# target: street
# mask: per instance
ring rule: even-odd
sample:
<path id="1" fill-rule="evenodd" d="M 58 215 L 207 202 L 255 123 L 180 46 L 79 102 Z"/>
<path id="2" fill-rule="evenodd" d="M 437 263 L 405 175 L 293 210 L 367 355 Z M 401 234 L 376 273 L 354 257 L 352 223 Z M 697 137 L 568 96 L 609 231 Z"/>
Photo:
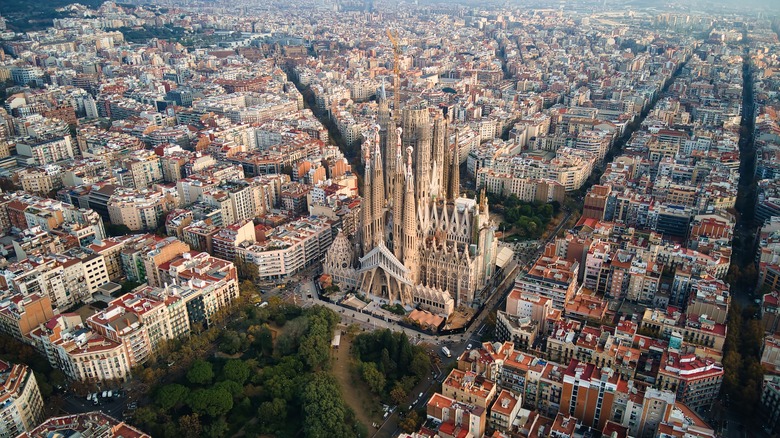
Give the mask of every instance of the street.
<path id="1" fill-rule="evenodd" d="M 62 410 L 68 414 L 73 414 L 89 412 L 98 410 L 110 416 L 119 420 L 123 420 L 123 413 L 125 410 L 127 400 L 124 395 L 120 397 L 115 396 L 110 398 L 104 398 L 100 397 L 100 402 L 97 406 L 91 401 L 87 401 L 85 397 L 80 396 L 73 394 L 68 394 L 63 397 L 63 403 Z"/>

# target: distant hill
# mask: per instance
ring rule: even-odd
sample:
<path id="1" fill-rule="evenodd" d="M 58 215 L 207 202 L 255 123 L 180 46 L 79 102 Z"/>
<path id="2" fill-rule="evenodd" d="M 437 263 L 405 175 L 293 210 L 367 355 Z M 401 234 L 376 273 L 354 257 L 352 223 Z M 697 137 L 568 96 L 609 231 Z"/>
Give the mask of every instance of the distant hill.
<path id="1" fill-rule="evenodd" d="M 78 3 L 91 8 L 97 8 L 106 0 L 45 0 L 41 1 L 21 0 L 3 0 L 0 12 L 8 21 L 8 27 L 15 31 L 27 31 L 44 29 L 51 26 L 53 18 L 61 18 L 67 16 L 55 10 L 73 3 Z"/>

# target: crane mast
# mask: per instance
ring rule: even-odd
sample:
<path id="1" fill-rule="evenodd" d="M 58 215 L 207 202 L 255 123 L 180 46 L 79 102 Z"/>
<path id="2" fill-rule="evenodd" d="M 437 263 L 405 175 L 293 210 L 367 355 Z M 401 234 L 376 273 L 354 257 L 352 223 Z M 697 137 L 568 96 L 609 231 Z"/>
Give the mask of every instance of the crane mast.
<path id="1" fill-rule="evenodd" d="M 397 126 L 400 122 L 400 69 L 399 65 L 400 49 L 397 30 L 395 36 L 391 30 L 387 29 L 386 33 L 394 49 L 394 82 L 393 86 L 394 90 L 394 97 L 393 118 Z"/>

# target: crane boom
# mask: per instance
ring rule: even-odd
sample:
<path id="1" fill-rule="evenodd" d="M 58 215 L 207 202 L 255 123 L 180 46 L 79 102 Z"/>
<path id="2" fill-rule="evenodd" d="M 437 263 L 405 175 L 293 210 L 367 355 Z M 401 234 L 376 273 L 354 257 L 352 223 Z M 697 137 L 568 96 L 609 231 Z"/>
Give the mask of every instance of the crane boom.
<path id="1" fill-rule="evenodd" d="M 397 30 L 395 36 L 389 28 L 386 32 L 394 50 L 394 63 L 393 67 L 394 73 L 394 97 L 393 118 L 397 126 L 400 121 L 400 69 L 399 65 L 400 49 Z"/>

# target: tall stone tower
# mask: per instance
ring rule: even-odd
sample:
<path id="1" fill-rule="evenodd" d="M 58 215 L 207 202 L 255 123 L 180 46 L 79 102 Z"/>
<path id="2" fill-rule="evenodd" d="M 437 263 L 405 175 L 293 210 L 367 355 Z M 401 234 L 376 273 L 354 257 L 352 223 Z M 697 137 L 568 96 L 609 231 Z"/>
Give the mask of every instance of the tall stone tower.
<path id="1" fill-rule="evenodd" d="M 417 109 L 405 108 L 402 113 L 403 141 L 404 148 L 412 148 L 413 154 L 413 163 L 415 190 L 417 200 L 421 202 L 426 201 L 430 198 L 430 185 L 432 132 L 428 108 Z"/>
<path id="2" fill-rule="evenodd" d="M 403 259 L 403 216 L 404 208 L 403 203 L 405 195 L 405 171 L 402 144 L 402 128 L 396 128 L 396 146 L 395 165 L 393 179 L 392 200 L 393 244 L 392 248 L 395 256 L 399 261 Z"/>
<path id="3" fill-rule="evenodd" d="M 447 190 L 447 183 L 445 179 L 446 170 L 448 169 L 448 164 L 446 160 L 447 136 L 447 122 L 441 113 L 435 115 L 432 143 L 432 167 L 431 184 L 432 190 L 438 191 L 429 195 L 442 199 L 445 195 Z"/>
<path id="4" fill-rule="evenodd" d="M 374 238 L 373 233 L 373 214 L 371 201 L 373 190 L 372 184 L 371 155 L 371 151 L 370 141 L 366 140 L 363 144 L 363 150 L 365 167 L 364 178 L 364 184 L 363 201 L 361 205 L 362 227 L 362 249 L 363 254 L 368 253 L 373 247 Z"/>
<path id="5" fill-rule="evenodd" d="M 385 85 L 383 81 L 378 96 L 378 114 L 379 136 L 379 145 L 382 152 L 381 156 L 385 174 L 384 185 L 387 198 L 392 200 L 392 194 L 393 186 L 391 183 L 394 173 L 395 164 L 393 158 L 395 150 L 395 142 L 394 131 L 395 125 L 391 116 L 385 90 Z"/>
<path id="6" fill-rule="evenodd" d="M 418 250 L 419 245 L 417 229 L 417 217 L 415 193 L 415 178 L 412 167 L 412 158 L 413 150 L 410 146 L 407 150 L 407 167 L 403 219 L 403 261 L 404 265 L 410 272 L 410 276 L 409 280 L 416 285 L 419 281 L 419 273 Z"/>
<path id="7" fill-rule="evenodd" d="M 374 247 L 384 242 L 385 236 L 385 228 L 384 223 L 386 199 L 385 186 L 385 181 L 383 171 L 383 166 L 382 155 L 379 142 L 379 126 L 373 126 L 374 138 L 374 153 L 373 153 L 371 170 L 373 174 L 371 178 L 372 187 L 371 200 L 373 244 Z"/>
<path id="8" fill-rule="evenodd" d="M 449 154 L 449 166 L 448 177 L 447 198 L 448 202 L 453 201 L 458 197 L 460 191 L 459 168 L 460 163 L 459 150 L 459 131 L 456 131 L 455 138 L 455 142 Z"/>

